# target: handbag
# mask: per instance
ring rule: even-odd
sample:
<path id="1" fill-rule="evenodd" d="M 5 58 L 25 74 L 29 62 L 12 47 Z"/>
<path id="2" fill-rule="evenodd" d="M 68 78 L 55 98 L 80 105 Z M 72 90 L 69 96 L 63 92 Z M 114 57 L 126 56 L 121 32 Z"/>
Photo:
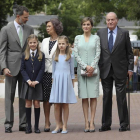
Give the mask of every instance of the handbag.
<path id="1" fill-rule="evenodd" d="M 87 76 L 87 75 L 86 71 L 81 69 L 81 76 Z M 96 68 L 93 72 L 93 75 L 91 76 L 96 76 L 97 74 L 97 70 Z"/>

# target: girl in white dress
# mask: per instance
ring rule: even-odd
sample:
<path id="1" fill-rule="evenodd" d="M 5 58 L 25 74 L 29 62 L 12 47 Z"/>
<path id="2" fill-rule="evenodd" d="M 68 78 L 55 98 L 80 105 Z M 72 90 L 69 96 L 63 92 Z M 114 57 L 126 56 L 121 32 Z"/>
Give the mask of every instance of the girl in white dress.
<path id="1" fill-rule="evenodd" d="M 74 58 L 71 54 L 71 52 L 68 43 L 68 38 L 65 36 L 60 36 L 58 39 L 58 45 L 57 47 L 55 56 L 53 61 L 52 64 L 53 71 L 52 72 L 52 77 L 53 81 L 51 93 L 49 102 L 52 103 L 54 103 L 57 110 L 55 114 L 56 124 L 57 122 L 56 127 L 54 131 L 51 132 L 54 133 L 59 133 L 60 131 L 60 117 L 59 119 L 60 113 L 60 107 L 62 106 L 63 117 L 64 121 L 63 119 L 64 124 L 63 125 L 63 129 L 61 133 L 63 133 L 63 134 L 68 132 L 67 129 L 67 124 L 69 113 L 69 103 L 75 103 L 77 102 L 73 87 L 74 83 Z"/>

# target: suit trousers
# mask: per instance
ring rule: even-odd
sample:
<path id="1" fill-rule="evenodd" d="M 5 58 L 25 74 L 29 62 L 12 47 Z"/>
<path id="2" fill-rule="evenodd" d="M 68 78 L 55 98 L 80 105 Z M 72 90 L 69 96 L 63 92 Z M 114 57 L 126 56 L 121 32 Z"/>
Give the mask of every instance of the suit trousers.
<path id="1" fill-rule="evenodd" d="M 22 81 L 22 76 L 20 72 L 17 76 L 10 77 L 6 76 L 5 77 L 5 117 L 6 115 L 5 124 L 4 122 L 5 127 L 13 127 L 14 119 L 14 109 L 13 105 L 15 96 L 16 85 L 18 81 L 18 93 L 19 95 L 21 91 Z M 26 127 L 26 119 L 25 104 L 25 100 L 19 98 L 19 127 Z"/>
<path id="2" fill-rule="evenodd" d="M 112 93 L 113 85 L 113 81 L 115 81 L 116 95 L 117 105 L 118 109 L 118 113 L 120 122 L 120 126 L 128 126 L 128 113 L 126 97 L 126 83 L 127 77 L 124 79 L 118 79 L 114 74 L 112 66 L 108 75 L 105 79 L 101 79 L 103 90 L 103 107 L 102 122 L 102 126 L 107 126 L 107 127 L 111 126 L 112 122 Z"/>

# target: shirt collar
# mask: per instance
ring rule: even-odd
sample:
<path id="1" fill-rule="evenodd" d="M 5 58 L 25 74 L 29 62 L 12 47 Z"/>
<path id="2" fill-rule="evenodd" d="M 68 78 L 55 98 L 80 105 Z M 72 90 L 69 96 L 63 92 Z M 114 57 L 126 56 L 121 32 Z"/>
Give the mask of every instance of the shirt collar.
<path id="1" fill-rule="evenodd" d="M 117 34 L 117 25 L 113 31 L 114 34 Z M 110 30 L 111 31 L 108 27 L 108 34 L 110 34 Z"/>
<path id="2" fill-rule="evenodd" d="M 34 51 L 30 49 L 30 53 L 31 55 L 33 51 L 34 52 L 34 57 L 36 55 L 37 49 L 35 50 Z"/>
<path id="3" fill-rule="evenodd" d="M 18 24 L 14 19 L 14 24 L 17 29 L 19 26 L 23 27 L 23 25 Z"/>

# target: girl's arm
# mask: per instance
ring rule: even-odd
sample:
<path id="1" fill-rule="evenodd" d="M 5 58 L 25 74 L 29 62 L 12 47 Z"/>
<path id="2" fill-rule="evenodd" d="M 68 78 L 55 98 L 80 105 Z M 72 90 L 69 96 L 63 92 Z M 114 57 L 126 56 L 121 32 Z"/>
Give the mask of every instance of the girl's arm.
<path id="1" fill-rule="evenodd" d="M 37 76 L 36 80 L 34 80 L 40 82 L 42 80 L 45 69 L 45 58 L 44 53 L 42 53 L 43 55 L 42 60 L 41 67 Z"/>
<path id="2" fill-rule="evenodd" d="M 26 60 L 24 60 L 25 59 L 25 56 L 24 55 L 22 56 L 22 60 L 21 60 L 21 68 L 20 68 L 20 71 L 25 82 L 26 81 L 27 82 L 28 80 L 30 80 L 29 76 L 28 75 L 26 71 L 26 66 L 25 66 L 25 62 Z M 27 60 L 28 61 L 28 60 Z"/>
<path id="3" fill-rule="evenodd" d="M 79 64 L 82 69 L 86 69 L 87 65 L 87 64 L 84 63 L 79 55 L 78 50 L 79 52 L 78 47 L 78 42 L 80 38 L 80 36 L 76 36 L 75 38 L 74 45 L 74 55 L 76 59 L 78 64 Z"/>
<path id="4" fill-rule="evenodd" d="M 75 56 L 71 55 L 70 64 L 70 72 L 73 85 L 74 88 L 74 81 L 75 77 L 74 72 L 74 57 Z"/>
<path id="5" fill-rule="evenodd" d="M 91 67 L 95 69 L 97 67 L 100 57 L 101 50 L 100 47 L 100 40 L 99 36 L 97 36 L 96 41 L 96 54 L 94 59 L 92 63 L 91 62 Z"/>

